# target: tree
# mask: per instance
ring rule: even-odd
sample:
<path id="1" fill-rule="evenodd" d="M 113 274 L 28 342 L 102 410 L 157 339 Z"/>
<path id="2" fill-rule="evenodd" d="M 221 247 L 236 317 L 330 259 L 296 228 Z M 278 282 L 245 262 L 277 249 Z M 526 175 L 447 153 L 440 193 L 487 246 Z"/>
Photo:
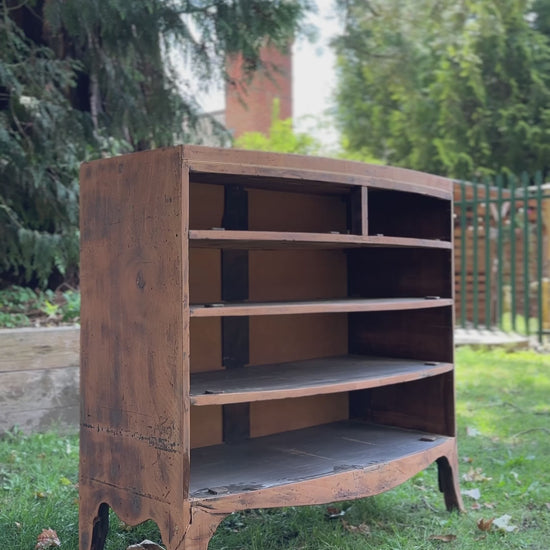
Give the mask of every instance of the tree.
<path id="1" fill-rule="evenodd" d="M 190 71 L 203 90 L 216 78 L 225 77 L 225 57 L 230 54 L 241 52 L 248 72 L 258 68 L 260 47 L 267 41 L 282 49 L 299 28 L 309 0 L 0 0 L 0 281 L 31 281 L 44 285 L 55 271 L 66 277 L 78 269 L 78 162 L 110 154 L 168 145 L 176 141 L 199 142 L 196 127 L 199 108 L 192 89 L 181 83 L 171 62 L 169 52 L 177 48 L 182 51 Z"/>
<path id="2" fill-rule="evenodd" d="M 550 165 L 550 0 L 490 0 L 337 0 L 344 13 L 344 30 L 334 43 L 338 56 L 337 119 L 350 150 L 363 152 L 388 163 L 454 177 L 471 177 L 476 174 L 548 170 Z"/>
<path id="3" fill-rule="evenodd" d="M 279 99 L 273 101 L 271 125 L 267 136 L 260 132 L 247 132 L 235 140 L 235 146 L 240 148 L 254 150 L 300 154 L 305 155 L 318 153 L 320 149 L 320 143 L 313 137 L 305 133 L 294 131 L 292 125 L 292 118 L 281 120 Z"/>

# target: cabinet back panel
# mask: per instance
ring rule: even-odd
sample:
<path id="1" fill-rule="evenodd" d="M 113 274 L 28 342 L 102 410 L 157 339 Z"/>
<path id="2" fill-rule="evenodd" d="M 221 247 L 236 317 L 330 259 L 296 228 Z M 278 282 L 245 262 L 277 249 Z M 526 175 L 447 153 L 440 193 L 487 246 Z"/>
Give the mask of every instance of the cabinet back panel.
<path id="1" fill-rule="evenodd" d="M 192 406 L 190 414 L 191 436 L 191 448 L 203 447 L 223 443 L 223 432 L 222 409 L 221 405 L 208 406 L 198 407 Z"/>
<path id="2" fill-rule="evenodd" d="M 207 230 L 216 227 L 222 227 L 222 222 L 224 206 L 224 187 L 219 185 L 203 184 L 190 182 L 189 199 L 190 204 L 189 213 L 189 229 L 203 229 Z"/>
<path id="3" fill-rule="evenodd" d="M 398 236 L 418 238 L 451 240 L 451 205 L 450 201 L 412 193 L 369 189 L 368 196 L 368 213 L 369 235 L 383 234 L 389 236 Z"/>
<path id="4" fill-rule="evenodd" d="M 219 318 L 191 318 L 190 323 L 190 364 L 192 373 L 216 370 L 222 369 L 222 346 L 221 323 Z"/>
<path id="5" fill-rule="evenodd" d="M 250 318 L 250 363 L 255 365 L 297 360 L 301 360 L 346 354 L 348 349 L 347 314 L 284 315 L 278 316 L 262 316 Z"/>
<path id="6" fill-rule="evenodd" d="M 334 195 L 318 195 L 250 189 L 248 193 L 249 207 L 249 229 L 260 231 L 276 231 L 315 232 L 323 233 L 332 231 L 347 232 L 347 206 L 345 197 Z"/>
<path id="7" fill-rule="evenodd" d="M 249 256 L 249 298 L 253 301 L 288 300 L 307 300 L 341 298 L 347 296 L 347 275 L 346 256 L 343 251 L 335 250 L 273 250 L 271 251 L 250 251 Z"/>
<path id="8" fill-rule="evenodd" d="M 349 251 L 349 289 L 350 295 L 370 298 L 383 297 L 418 297 L 429 296 L 452 297 L 452 250 L 428 249 L 396 249 L 370 248 Z"/>
<path id="9" fill-rule="evenodd" d="M 254 402 L 250 404 L 250 437 L 256 437 L 318 425 L 348 419 L 348 393 L 343 393 L 288 399 Z"/>
<path id="10" fill-rule="evenodd" d="M 371 313 L 354 313 L 349 315 L 349 333 L 350 353 L 382 355 L 393 357 L 415 358 L 423 360 L 453 362 L 453 313 L 451 307 L 417 310 Z"/>
<path id="11" fill-rule="evenodd" d="M 216 249 L 189 248 L 189 281 L 190 303 L 216 302 L 221 300 L 221 251 Z"/>

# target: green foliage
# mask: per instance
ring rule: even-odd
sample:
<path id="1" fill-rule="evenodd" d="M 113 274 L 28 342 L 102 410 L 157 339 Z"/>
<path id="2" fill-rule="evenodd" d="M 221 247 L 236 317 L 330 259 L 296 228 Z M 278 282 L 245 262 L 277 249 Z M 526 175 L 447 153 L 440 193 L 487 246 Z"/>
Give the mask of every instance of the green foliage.
<path id="1" fill-rule="evenodd" d="M 345 15 L 344 32 L 334 43 L 338 56 L 337 118 L 352 151 L 363 151 L 387 163 L 455 177 L 470 177 L 474 174 L 547 170 L 550 166 L 550 70 L 550 1 L 525 2 L 516 0 L 372 0 L 366 3 L 361 0 L 340 0 L 339 4 Z"/>
<path id="2" fill-rule="evenodd" d="M 313 137 L 305 133 L 295 132 L 292 125 L 292 119 L 281 120 L 280 115 L 280 104 L 278 98 L 273 101 L 271 125 L 267 136 L 260 132 L 247 132 L 235 140 L 235 146 L 244 149 L 298 154 L 307 155 L 312 155 L 318 153 L 321 144 Z"/>
<path id="3" fill-rule="evenodd" d="M 161 146 L 183 141 L 197 143 L 201 140 L 197 130 L 199 108 L 194 91 L 180 79 L 171 62 L 171 51 L 182 52 L 188 70 L 206 89 L 213 79 L 225 75 L 225 56 L 242 51 L 246 69 L 258 68 L 259 50 L 266 41 L 285 48 L 298 28 L 308 0 L 279 1 L 263 0 L 215 0 L 211 2 L 179 0 L 138 0 L 130 2 L 118 0 L 53 0 L 46 2 L 31 0 L 0 0 L 0 280 L 21 283 L 30 281 L 41 286 L 52 284 L 52 273 L 62 279 L 76 280 L 79 248 L 78 217 L 78 167 L 80 162 L 98 157 Z M 221 140 L 224 136 L 221 127 L 212 121 Z"/>
<path id="4" fill-rule="evenodd" d="M 78 321 L 80 316 L 80 292 L 73 289 L 60 290 L 54 291 L 48 289 L 44 291 L 38 289 L 34 290 L 26 287 L 13 286 L 0 291 L 0 328 L 11 328 L 35 325 L 57 325 L 63 323 L 74 323 Z"/>

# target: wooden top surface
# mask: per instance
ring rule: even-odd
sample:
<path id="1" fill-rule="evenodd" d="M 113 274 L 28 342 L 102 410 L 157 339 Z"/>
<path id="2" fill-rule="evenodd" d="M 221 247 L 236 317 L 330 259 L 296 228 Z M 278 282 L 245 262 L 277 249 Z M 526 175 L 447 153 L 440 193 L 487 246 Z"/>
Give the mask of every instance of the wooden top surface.
<path id="1" fill-rule="evenodd" d="M 453 181 L 442 177 L 402 168 L 369 164 L 354 161 L 297 155 L 189 145 L 180 145 L 174 147 L 134 153 L 130 155 L 139 155 L 142 160 L 168 149 L 179 150 L 181 161 L 191 171 L 193 182 L 224 183 L 230 179 L 237 179 L 240 184 L 252 187 L 262 187 L 286 189 L 300 191 L 300 185 L 307 185 L 308 190 L 314 190 L 320 193 L 347 193 L 355 186 L 367 186 L 374 188 L 403 191 L 428 195 L 448 200 L 452 199 Z M 83 163 L 81 169 L 83 174 L 89 164 L 103 164 L 118 163 L 129 154 L 117 157 Z"/>
<path id="2" fill-rule="evenodd" d="M 447 198 L 452 197 L 453 181 L 447 178 L 402 168 L 369 164 L 354 161 L 288 154 L 185 145 L 182 152 L 184 160 L 188 161 L 191 172 L 203 172 L 223 174 L 230 173 L 268 178 L 272 176 L 278 178 L 304 180 L 351 185 L 362 185 L 422 193 Z"/>

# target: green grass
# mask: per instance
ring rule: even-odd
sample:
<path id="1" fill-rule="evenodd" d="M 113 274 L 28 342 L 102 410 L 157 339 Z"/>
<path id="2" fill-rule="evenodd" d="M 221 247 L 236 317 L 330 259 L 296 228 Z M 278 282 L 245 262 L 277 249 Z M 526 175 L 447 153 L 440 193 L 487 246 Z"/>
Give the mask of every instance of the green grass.
<path id="1" fill-rule="evenodd" d="M 310 549 L 379 550 L 451 548 L 455 550 L 478 549 L 517 549 L 548 550 L 550 541 L 550 356 L 526 352 L 508 353 L 498 350 L 484 352 L 461 348 L 457 354 L 457 409 L 459 440 L 460 475 L 478 478 L 472 482 L 461 479 L 462 490 L 479 489 L 479 500 L 464 495 L 466 514 L 447 513 L 437 487 L 437 469 L 432 466 L 396 489 L 375 497 L 333 505 L 345 515 L 329 520 L 326 506 L 251 511 L 232 515 L 221 524 L 210 544 L 210 550 L 257 550 Z M 16 433 L 5 436 L 0 442 L 0 530 L 3 547 L 13 550 L 28 550 L 34 548 L 37 536 L 43 528 L 56 529 L 64 549 L 77 549 L 77 437 L 52 434 L 26 436 Z M 131 530 L 113 517 L 107 550 L 124 550 L 127 545 L 149 538 L 158 541 L 158 531 L 151 522 Z M 485 533 L 476 526 L 480 519 L 498 518 L 506 514 L 511 515 L 510 524 L 517 525 L 517 530 L 507 533 L 494 528 Z M 429 537 L 453 534 L 457 538 L 449 544 Z M 361 532 L 354 532 L 350 526 L 360 526 Z"/>

